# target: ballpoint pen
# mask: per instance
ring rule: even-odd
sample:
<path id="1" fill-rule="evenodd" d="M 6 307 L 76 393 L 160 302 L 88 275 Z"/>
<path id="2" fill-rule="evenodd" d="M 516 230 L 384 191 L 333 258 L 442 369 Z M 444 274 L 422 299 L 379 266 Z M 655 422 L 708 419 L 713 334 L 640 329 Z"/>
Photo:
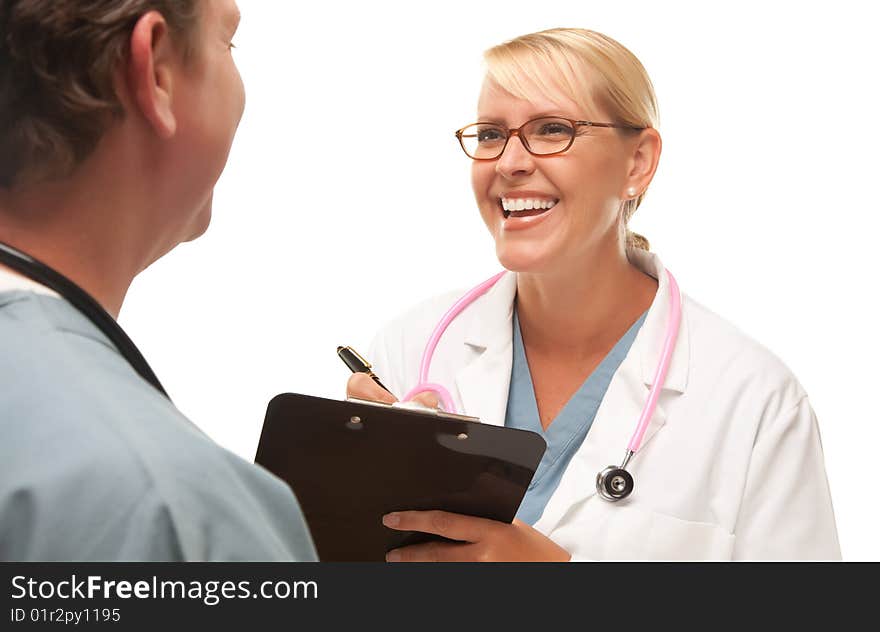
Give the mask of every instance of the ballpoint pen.
<path id="1" fill-rule="evenodd" d="M 365 373 L 371 377 L 380 387 L 390 393 L 389 389 L 382 384 L 378 377 L 372 372 L 370 364 L 352 348 L 347 346 L 337 346 L 337 353 L 342 360 L 353 373 Z"/>

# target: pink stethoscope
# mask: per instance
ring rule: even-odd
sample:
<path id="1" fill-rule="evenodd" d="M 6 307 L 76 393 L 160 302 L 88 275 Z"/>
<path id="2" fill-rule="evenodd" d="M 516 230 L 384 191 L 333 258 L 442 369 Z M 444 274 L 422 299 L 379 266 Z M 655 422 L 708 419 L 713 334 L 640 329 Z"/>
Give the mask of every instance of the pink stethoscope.
<path id="1" fill-rule="evenodd" d="M 597 493 L 606 500 L 613 501 L 624 499 L 632 493 L 634 486 L 633 477 L 625 468 L 638 450 L 653 414 L 670 365 L 681 321 L 681 299 L 678 285 L 671 273 L 666 271 L 670 292 L 670 313 L 661 356 L 655 371 L 652 385 L 635 430 L 629 442 L 624 460 L 620 466 L 609 466 L 598 473 L 596 481 Z M 421 359 L 418 384 L 403 397 L 402 401 L 408 401 L 421 392 L 433 392 L 437 394 L 445 411 L 455 413 L 456 409 L 449 391 L 441 385 L 429 381 L 429 374 L 432 357 L 441 337 L 452 321 L 466 308 L 495 285 L 507 271 L 502 271 L 471 289 L 453 304 L 438 323 L 428 341 Z"/>

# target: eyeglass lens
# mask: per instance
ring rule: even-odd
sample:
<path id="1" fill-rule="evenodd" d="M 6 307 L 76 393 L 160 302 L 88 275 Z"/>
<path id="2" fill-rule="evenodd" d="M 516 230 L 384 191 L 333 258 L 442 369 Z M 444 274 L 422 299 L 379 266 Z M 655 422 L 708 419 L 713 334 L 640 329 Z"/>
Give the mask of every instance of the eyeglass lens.
<path id="1" fill-rule="evenodd" d="M 542 118 L 527 122 L 520 130 L 520 134 L 526 146 L 532 153 L 540 155 L 556 153 L 564 150 L 571 144 L 575 131 L 571 123 L 565 119 L 551 118 Z M 466 153 L 473 158 L 482 159 L 497 158 L 503 152 L 508 136 L 508 130 L 500 125 L 485 123 L 477 123 L 462 129 L 461 141 Z"/>

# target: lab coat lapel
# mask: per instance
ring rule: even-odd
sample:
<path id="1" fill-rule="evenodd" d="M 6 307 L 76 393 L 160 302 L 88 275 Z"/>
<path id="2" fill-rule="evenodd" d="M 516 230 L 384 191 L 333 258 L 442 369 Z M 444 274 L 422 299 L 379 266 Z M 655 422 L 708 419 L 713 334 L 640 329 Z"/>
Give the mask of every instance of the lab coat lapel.
<path id="1" fill-rule="evenodd" d="M 466 414 L 479 417 L 484 424 L 504 425 L 512 361 L 512 321 L 513 305 L 516 292 L 516 274 L 509 273 L 504 275 L 492 289 L 474 303 L 467 314 L 470 321 L 463 341 L 474 358 L 455 374 L 455 380 Z"/>
<path id="2" fill-rule="evenodd" d="M 669 324 L 670 312 L 670 290 L 666 270 L 657 256 L 646 251 L 636 249 L 627 253 L 631 261 L 640 269 L 658 280 L 658 289 L 642 329 L 636 339 L 629 355 L 638 362 L 643 386 L 643 399 L 638 402 L 638 412 L 628 432 L 633 432 L 652 385 L 660 362 Z M 689 330 L 686 311 L 682 305 L 681 316 L 675 344 L 667 373 L 653 414 L 640 446 L 645 446 L 659 429 L 666 423 L 667 416 L 663 405 L 685 391 L 688 382 L 690 351 L 689 346 Z M 633 392 L 637 381 L 634 374 L 631 378 Z M 634 365 L 633 374 L 638 370 Z"/>
<path id="3" fill-rule="evenodd" d="M 639 353 L 642 379 L 647 388 L 652 385 L 655 372 L 661 357 L 670 315 L 670 290 L 666 271 L 662 263 L 656 255 L 638 249 L 627 252 L 629 259 L 635 266 L 658 280 L 658 289 L 649 311 L 648 317 L 637 339 L 640 344 Z M 689 347 L 689 330 L 686 311 L 682 305 L 682 316 L 677 338 L 670 365 L 662 390 L 683 393 L 687 387 L 690 354 Z"/>
<path id="4" fill-rule="evenodd" d="M 625 456 L 630 439 L 635 429 L 647 398 L 660 357 L 667 327 L 669 311 L 669 286 L 662 264 L 655 255 L 641 251 L 629 253 L 632 262 L 644 271 L 658 279 L 658 290 L 645 321 L 626 357 L 611 381 L 591 427 L 579 451 L 575 454 L 535 528 L 546 534 L 551 533 L 570 511 L 596 494 L 596 479 L 599 472 L 610 465 L 619 465 Z M 665 382 L 640 448 L 643 449 L 667 422 L 666 405 L 685 390 L 689 366 L 689 340 L 686 316 L 683 312 L 677 341 Z M 636 482 L 636 494 L 638 490 L 639 453 L 637 453 L 628 467 Z"/>

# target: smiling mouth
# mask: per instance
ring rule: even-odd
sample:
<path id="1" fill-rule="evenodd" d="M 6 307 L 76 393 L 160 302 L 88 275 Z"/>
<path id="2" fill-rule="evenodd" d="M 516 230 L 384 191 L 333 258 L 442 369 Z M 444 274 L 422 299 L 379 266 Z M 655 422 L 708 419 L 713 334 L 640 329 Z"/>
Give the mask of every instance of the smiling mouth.
<path id="1" fill-rule="evenodd" d="M 558 203 L 559 199 L 529 198 L 500 198 L 499 202 L 504 218 L 515 217 L 529 217 L 542 214 L 550 210 Z"/>

